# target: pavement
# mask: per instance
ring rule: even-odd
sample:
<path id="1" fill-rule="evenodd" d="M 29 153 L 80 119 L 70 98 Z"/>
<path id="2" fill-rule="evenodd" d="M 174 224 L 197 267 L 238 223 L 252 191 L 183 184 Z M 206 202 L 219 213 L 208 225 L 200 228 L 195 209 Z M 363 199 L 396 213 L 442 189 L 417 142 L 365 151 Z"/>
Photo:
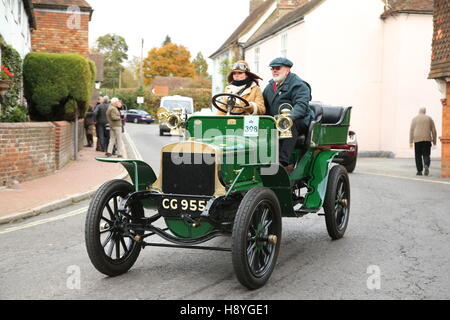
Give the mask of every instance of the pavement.
<path id="1" fill-rule="evenodd" d="M 18 184 L 8 188 L 0 188 L 0 224 L 5 224 L 57 210 L 91 198 L 99 187 L 105 182 L 114 179 L 124 179 L 128 177 L 126 170 L 119 164 L 112 164 L 96 161 L 95 157 L 103 157 L 104 153 L 95 151 L 95 148 L 83 148 L 79 154 L 79 159 L 70 163 L 60 170 L 51 175 Z M 416 176 L 414 159 L 390 158 L 366 158 L 360 157 L 354 174 L 370 174 L 402 179 L 407 179 L 435 183 L 450 184 L 450 179 L 440 178 L 440 170 L 441 164 L 439 160 L 432 160 L 429 176 Z M 127 153 L 128 158 L 136 159 L 137 155 L 136 149 L 129 136 L 125 135 L 126 139 Z"/>
<path id="2" fill-rule="evenodd" d="M 71 161 L 61 169 L 50 175 L 39 178 L 14 185 L 10 187 L 4 187 L 0 188 L 0 225 L 15 222 L 27 218 L 51 212 L 91 198 L 102 184 L 110 180 L 117 179 L 124 179 L 128 177 L 127 171 L 119 164 L 106 163 L 97 161 L 96 158 L 105 156 L 105 152 L 98 152 L 93 148 L 84 147 L 79 153 L 77 161 Z M 127 154 L 124 157 L 136 158 L 127 138 L 125 138 L 126 150 Z"/>

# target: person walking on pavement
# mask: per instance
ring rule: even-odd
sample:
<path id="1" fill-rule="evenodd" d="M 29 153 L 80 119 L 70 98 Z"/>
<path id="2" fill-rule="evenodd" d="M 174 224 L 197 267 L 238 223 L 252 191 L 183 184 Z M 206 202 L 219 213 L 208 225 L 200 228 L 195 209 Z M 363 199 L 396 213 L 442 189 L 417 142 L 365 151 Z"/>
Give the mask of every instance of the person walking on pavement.
<path id="1" fill-rule="evenodd" d="M 95 133 L 95 122 L 93 110 L 92 106 L 89 106 L 89 108 L 84 118 L 84 125 L 87 143 L 88 144 L 84 146 L 86 147 L 93 147 L 93 137 Z"/>
<path id="2" fill-rule="evenodd" d="M 107 148 L 107 133 L 106 126 L 108 122 L 106 116 L 106 112 L 109 106 L 109 99 L 106 95 L 103 99 L 103 103 L 97 106 L 94 112 L 94 117 L 96 124 L 97 137 L 99 141 L 99 149 L 96 151 L 105 152 L 106 152 Z"/>
<path id="3" fill-rule="evenodd" d="M 293 106 L 291 117 L 294 123 L 292 130 L 292 138 L 284 139 L 280 140 L 280 151 L 279 162 L 286 170 L 290 174 L 296 165 L 290 162 L 291 155 L 295 147 L 298 137 L 302 134 L 307 134 L 311 122 L 314 117 L 314 114 L 308 103 L 312 100 L 310 85 L 295 74 L 290 71 L 293 66 L 293 62 L 285 58 L 280 57 L 273 60 L 269 65 L 272 71 L 273 78 L 266 87 L 263 93 L 267 114 L 274 116 L 279 115 L 279 108 L 282 104 L 287 103 Z"/>
<path id="4" fill-rule="evenodd" d="M 425 177 L 429 175 L 430 162 L 431 144 L 436 146 L 437 138 L 436 130 L 434 122 L 432 118 L 426 115 L 426 108 L 421 108 L 418 115 L 412 120 L 410 130 L 410 148 L 412 148 L 414 142 L 415 155 L 415 159 L 417 171 L 417 175 L 421 176 L 424 169 Z"/>
<path id="5" fill-rule="evenodd" d="M 117 146 L 117 157 L 122 158 L 124 154 L 124 146 L 122 134 L 122 122 L 121 115 L 119 109 L 121 106 L 121 101 L 117 98 L 113 98 L 110 105 L 107 110 L 106 115 L 110 128 L 110 134 L 111 134 L 106 156 L 111 158 L 114 146 Z"/>

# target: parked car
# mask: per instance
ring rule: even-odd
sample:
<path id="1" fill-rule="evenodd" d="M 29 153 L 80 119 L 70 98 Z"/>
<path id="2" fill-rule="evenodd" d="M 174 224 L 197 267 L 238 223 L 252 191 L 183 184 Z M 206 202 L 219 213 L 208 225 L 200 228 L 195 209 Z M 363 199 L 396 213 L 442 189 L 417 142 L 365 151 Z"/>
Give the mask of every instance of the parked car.
<path id="1" fill-rule="evenodd" d="M 355 169 L 357 161 L 358 151 L 358 146 L 356 134 L 355 132 L 350 130 L 348 134 L 347 145 L 339 145 L 339 149 L 344 149 L 346 150 L 341 152 L 335 157 L 334 162 L 343 165 L 347 170 L 347 172 L 352 173 Z"/>
<path id="2" fill-rule="evenodd" d="M 154 122 L 154 118 L 148 112 L 141 110 L 133 109 L 131 109 L 127 111 L 126 116 L 126 120 L 127 122 L 140 123 L 145 123 L 150 124 Z"/>

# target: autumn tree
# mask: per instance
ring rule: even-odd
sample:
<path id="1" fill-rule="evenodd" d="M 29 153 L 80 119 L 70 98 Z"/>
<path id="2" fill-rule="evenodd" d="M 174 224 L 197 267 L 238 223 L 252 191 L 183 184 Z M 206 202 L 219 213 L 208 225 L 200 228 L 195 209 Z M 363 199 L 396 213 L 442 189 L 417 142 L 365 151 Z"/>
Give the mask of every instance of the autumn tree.
<path id="1" fill-rule="evenodd" d="M 97 38 L 96 44 L 95 51 L 102 53 L 104 56 L 104 80 L 101 86 L 108 88 L 113 88 L 118 87 L 120 75 L 124 70 L 122 63 L 128 59 L 128 46 L 124 38 L 120 36 L 113 34 L 108 34 Z"/>
<path id="2" fill-rule="evenodd" d="M 150 50 L 147 57 L 144 61 L 144 72 L 145 84 L 149 84 L 156 76 L 165 76 L 188 77 L 192 78 L 195 74 L 195 69 L 194 64 L 190 61 L 191 55 L 188 49 L 183 46 L 171 43 L 170 43 L 160 48 L 154 48 Z"/>
<path id="3" fill-rule="evenodd" d="M 201 52 L 199 52 L 196 57 L 192 62 L 193 63 L 195 68 L 195 75 L 201 78 L 207 78 L 209 75 L 207 71 L 208 71 L 208 64 L 206 60 L 204 58 Z"/>

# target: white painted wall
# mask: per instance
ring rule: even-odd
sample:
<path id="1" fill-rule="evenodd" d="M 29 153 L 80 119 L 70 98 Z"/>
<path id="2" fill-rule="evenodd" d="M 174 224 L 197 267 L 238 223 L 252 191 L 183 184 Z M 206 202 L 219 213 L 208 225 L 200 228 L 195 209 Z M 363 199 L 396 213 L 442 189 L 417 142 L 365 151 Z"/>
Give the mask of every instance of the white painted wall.
<path id="1" fill-rule="evenodd" d="M 6 42 L 19 52 L 22 58 L 31 51 L 31 36 L 28 19 L 22 0 L 0 0 L 0 33 Z"/>
<path id="2" fill-rule="evenodd" d="M 254 67 L 254 49 L 260 47 L 260 74 L 265 80 L 263 87 L 271 77 L 268 65 L 272 59 L 281 55 L 281 35 L 287 31 L 288 36 L 287 57 L 295 63 L 292 71 L 311 84 L 313 91 L 313 100 L 335 105 L 353 105 L 351 128 L 357 132 L 361 151 L 391 151 L 398 157 L 413 157 L 413 151 L 409 149 L 409 126 L 412 118 L 421 106 L 428 106 L 429 114 L 434 118 L 439 136 L 441 132 L 441 109 L 439 105 L 439 92 L 433 80 L 427 80 L 430 65 L 433 24 L 433 15 L 398 15 L 385 20 L 379 19 L 384 9 L 382 1 L 364 0 L 327 0 L 305 17 L 305 21 L 251 47 L 246 50 L 246 60 Z M 440 148 L 433 151 L 432 157 L 440 157 Z"/>
<path id="3" fill-rule="evenodd" d="M 409 147 L 409 130 L 411 119 L 417 115 L 419 108 L 426 107 L 428 113 L 434 120 L 439 137 L 442 132 L 442 108 L 440 104 L 441 95 L 435 81 L 427 79 L 430 68 L 433 27 L 432 17 L 427 15 L 414 15 L 402 14 L 386 20 L 384 25 L 383 82 L 382 102 L 381 107 L 383 118 L 381 125 L 381 139 L 383 148 L 387 150 L 395 150 L 397 157 L 414 157 L 414 152 Z M 441 152 L 441 146 L 438 139 L 437 148 L 432 150 L 432 157 L 440 158 Z"/>

